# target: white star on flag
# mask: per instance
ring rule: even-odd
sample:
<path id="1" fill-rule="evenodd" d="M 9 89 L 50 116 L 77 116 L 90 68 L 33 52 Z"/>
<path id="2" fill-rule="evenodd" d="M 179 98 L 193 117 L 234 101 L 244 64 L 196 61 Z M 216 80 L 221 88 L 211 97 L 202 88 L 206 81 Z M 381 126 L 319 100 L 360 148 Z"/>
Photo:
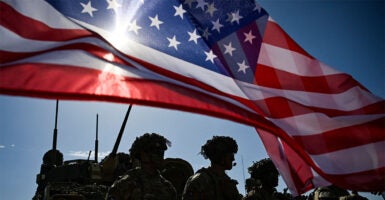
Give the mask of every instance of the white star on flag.
<path id="1" fill-rule="evenodd" d="M 153 17 L 149 17 L 149 18 L 151 21 L 150 27 L 151 26 L 155 26 L 159 31 L 160 29 L 160 24 L 163 24 L 163 21 L 161 21 L 158 19 L 158 15 L 156 15 L 156 16 L 152 18 Z"/>
<path id="2" fill-rule="evenodd" d="M 212 30 L 214 30 L 218 31 L 219 34 L 220 32 L 220 28 L 224 26 L 221 24 L 220 23 L 218 18 L 216 21 L 212 21 L 213 26 Z"/>
<path id="3" fill-rule="evenodd" d="M 137 34 L 138 34 L 138 30 L 142 28 L 143 27 L 141 27 L 136 24 L 136 20 L 133 21 L 133 22 L 129 24 L 129 30 L 127 31 L 133 31 Z"/>
<path id="4" fill-rule="evenodd" d="M 205 50 L 206 57 L 205 61 L 206 61 L 210 60 L 213 64 L 214 63 L 214 59 L 217 57 L 213 52 L 211 49 L 209 52 L 206 52 Z"/>
<path id="5" fill-rule="evenodd" d="M 183 14 L 187 12 L 183 9 L 183 5 L 181 4 L 179 7 L 175 6 L 174 5 L 175 12 L 174 16 L 180 16 L 182 20 L 183 18 Z"/>
<path id="6" fill-rule="evenodd" d="M 203 12 L 205 10 L 205 6 L 209 5 L 207 4 L 209 3 L 205 2 L 205 0 L 197 0 L 197 4 L 198 3 L 196 7 L 197 8 L 201 8 Z"/>
<path id="7" fill-rule="evenodd" d="M 93 12 L 96 11 L 97 11 L 97 9 L 92 7 L 91 2 L 90 0 L 87 4 L 79 3 L 82 5 L 83 9 L 81 12 L 82 13 L 88 13 L 92 18 L 93 16 Z"/>
<path id="8" fill-rule="evenodd" d="M 108 5 L 107 9 L 112 9 L 116 12 L 114 13 L 117 13 L 118 8 L 122 6 L 119 4 L 118 3 L 116 0 L 107 0 Z"/>
<path id="9" fill-rule="evenodd" d="M 197 31 L 195 28 L 193 32 L 188 32 L 188 33 L 190 37 L 188 41 L 194 41 L 195 43 L 196 44 L 197 44 L 197 40 L 200 38 L 202 38 L 197 34 L 196 30 Z"/>
<path id="10" fill-rule="evenodd" d="M 231 55 L 232 56 L 233 55 L 232 52 L 236 50 L 236 49 L 232 47 L 232 43 L 230 41 L 228 45 L 224 44 L 225 50 L 225 55 L 227 53 Z"/>
<path id="11" fill-rule="evenodd" d="M 256 38 L 257 37 L 253 35 L 251 30 L 250 29 L 249 33 L 245 33 L 244 32 L 245 38 L 244 42 L 250 42 L 250 44 L 252 44 L 252 40 Z"/>
<path id="12" fill-rule="evenodd" d="M 209 13 L 211 17 L 215 14 L 213 13 L 218 10 L 214 5 L 214 3 L 213 3 L 209 5 L 208 6 L 208 7 L 206 11 L 206 13 Z"/>
<path id="13" fill-rule="evenodd" d="M 242 63 L 237 63 L 239 67 L 238 72 L 242 71 L 245 75 L 246 73 L 246 69 L 250 67 L 247 65 L 246 64 L 244 59 Z"/>
<path id="14" fill-rule="evenodd" d="M 235 12 L 231 13 L 231 22 L 237 22 L 238 25 L 239 23 L 240 19 L 244 18 L 243 17 L 239 15 L 239 10 L 238 10 Z"/>
<path id="15" fill-rule="evenodd" d="M 177 47 L 180 43 L 180 42 L 176 40 L 176 36 L 174 34 L 173 38 L 169 38 L 167 36 L 167 40 L 168 39 L 169 43 L 168 47 L 174 47 L 177 51 Z"/>

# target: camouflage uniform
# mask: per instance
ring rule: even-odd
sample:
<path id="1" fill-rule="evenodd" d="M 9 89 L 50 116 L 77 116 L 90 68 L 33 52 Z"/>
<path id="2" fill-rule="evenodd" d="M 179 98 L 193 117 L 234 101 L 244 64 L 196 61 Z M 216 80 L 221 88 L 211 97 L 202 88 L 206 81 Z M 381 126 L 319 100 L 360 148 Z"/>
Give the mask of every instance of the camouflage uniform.
<path id="1" fill-rule="evenodd" d="M 277 197 L 278 196 L 274 193 L 269 192 L 261 190 L 262 189 L 254 189 L 250 191 L 249 191 L 245 197 L 244 196 L 243 200 L 281 200 L 281 198 Z"/>
<path id="2" fill-rule="evenodd" d="M 115 182 L 110 188 L 106 197 L 107 200 L 177 200 L 177 194 L 174 187 L 171 183 L 161 176 L 159 171 L 163 165 L 164 159 L 164 153 L 170 143 L 167 139 L 162 136 L 155 133 L 151 134 L 147 133 L 135 139 L 129 151 L 133 162 L 134 168 L 128 171 L 127 174 Z"/>
<path id="3" fill-rule="evenodd" d="M 135 169 L 129 170 L 127 174 L 117 181 L 112 185 L 109 191 L 109 195 L 108 200 L 142 200 L 176 200 L 176 193 L 175 189 L 171 183 L 162 177 L 159 173 L 154 175 L 149 175 L 143 172 L 139 167 Z"/>
<path id="4" fill-rule="evenodd" d="M 238 147 L 235 140 L 229 137 L 223 136 L 215 136 L 210 140 L 208 140 L 206 144 L 202 146 L 201 153 L 206 159 L 209 158 L 211 162 L 211 166 L 207 168 L 203 168 L 199 170 L 192 176 L 188 180 L 185 187 L 182 198 L 184 200 L 238 200 L 242 199 L 242 195 L 240 195 L 236 187 L 237 181 L 233 180 L 228 176 L 226 175 L 225 170 L 230 170 L 233 165 L 234 155 L 237 151 Z"/>
<path id="5" fill-rule="evenodd" d="M 238 182 L 232 179 L 224 173 L 222 174 L 218 174 L 211 170 L 211 168 L 203 168 L 198 170 L 196 174 L 190 177 L 187 182 L 184 196 L 183 200 L 204 200 L 208 199 L 213 200 L 238 200 L 242 198 L 238 191 L 236 186 Z"/>
<path id="6" fill-rule="evenodd" d="M 320 187 L 317 188 L 310 194 L 309 199 L 312 200 L 367 200 L 367 198 L 360 196 L 357 194 L 350 194 L 347 190 L 331 185 L 332 186 Z"/>

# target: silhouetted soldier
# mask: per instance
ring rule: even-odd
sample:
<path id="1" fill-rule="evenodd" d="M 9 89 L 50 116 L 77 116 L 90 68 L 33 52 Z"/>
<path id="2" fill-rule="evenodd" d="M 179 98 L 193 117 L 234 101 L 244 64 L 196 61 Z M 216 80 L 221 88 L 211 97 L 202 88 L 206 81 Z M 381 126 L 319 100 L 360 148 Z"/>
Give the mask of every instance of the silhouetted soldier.
<path id="1" fill-rule="evenodd" d="M 45 186 L 46 188 L 47 183 L 46 179 L 49 174 L 50 171 L 55 168 L 59 166 L 63 165 L 63 155 L 60 151 L 55 149 L 51 149 L 44 154 L 43 158 L 43 162 L 41 166 L 40 172 L 41 173 L 37 175 L 37 180 L 36 180 L 38 185 L 37 190 L 33 199 L 42 199 L 44 191 Z"/>
<path id="2" fill-rule="evenodd" d="M 161 176 L 159 170 L 163 165 L 165 149 L 172 144 L 167 139 L 162 136 L 155 133 L 148 133 L 136 138 L 129 151 L 130 155 L 133 160 L 134 168 L 128 171 L 126 175 L 114 182 L 107 195 L 106 199 L 111 200 L 177 200 L 177 195 L 173 184 Z"/>
<path id="3" fill-rule="evenodd" d="M 239 193 L 236 186 L 237 182 L 229 177 L 225 172 L 227 170 L 231 170 L 233 166 L 234 155 L 238 150 L 238 146 L 235 140 L 230 137 L 222 136 L 214 136 L 212 139 L 207 141 L 206 144 L 201 147 L 201 153 L 205 159 L 209 159 L 211 161 L 211 165 L 207 168 L 202 168 L 196 172 L 193 176 L 190 177 L 186 184 L 183 195 L 183 200 L 239 200 L 243 197 Z"/>
<path id="4" fill-rule="evenodd" d="M 333 185 L 329 185 L 331 186 L 320 187 L 316 188 L 309 196 L 309 200 L 366 200 L 368 199 L 357 194 L 359 193 L 354 192 L 351 194 L 346 190 Z"/>
<path id="5" fill-rule="evenodd" d="M 276 168 L 271 159 L 267 158 L 254 163 L 251 167 L 248 168 L 248 172 L 250 173 L 251 177 L 246 180 L 246 186 L 247 194 L 244 200 L 272 200 L 291 199 L 291 195 L 287 194 L 280 193 L 275 190 L 278 185 L 278 178 L 279 174 Z"/>

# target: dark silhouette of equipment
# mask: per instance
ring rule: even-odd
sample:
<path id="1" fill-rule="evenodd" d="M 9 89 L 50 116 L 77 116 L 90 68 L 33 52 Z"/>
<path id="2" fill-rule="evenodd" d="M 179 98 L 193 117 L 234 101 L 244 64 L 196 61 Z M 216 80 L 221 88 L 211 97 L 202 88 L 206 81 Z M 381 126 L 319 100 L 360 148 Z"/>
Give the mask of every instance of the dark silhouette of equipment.
<path id="1" fill-rule="evenodd" d="M 53 134 L 53 142 L 52 149 L 46 152 L 43 158 L 43 163 L 36 180 L 38 186 L 33 200 L 104 200 L 104 199 L 109 187 L 120 173 L 115 173 L 118 167 L 121 174 L 124 170 L 119 163 L 126 159 L 121 159 L 122 155 L 116 153 L 123 134 L 132 105 L 130 105 L 125 117 L 111 154 L 99 164 L 98 159 L 98 113 L 96 119 L 95 152 L 95 156 L 94 160 L 90 160 L 90 153 L 87 159 L 79 159 L 63 161 L 63 155 L 57 148 L 57 128 L 58 106 L 59 101 L 57 99 L 56 104 L 55 126 Z M 125 167 L 131 167 L 131 165 L 124 164 Z M 109 163 L 105 161 L 109 159 Z"/>

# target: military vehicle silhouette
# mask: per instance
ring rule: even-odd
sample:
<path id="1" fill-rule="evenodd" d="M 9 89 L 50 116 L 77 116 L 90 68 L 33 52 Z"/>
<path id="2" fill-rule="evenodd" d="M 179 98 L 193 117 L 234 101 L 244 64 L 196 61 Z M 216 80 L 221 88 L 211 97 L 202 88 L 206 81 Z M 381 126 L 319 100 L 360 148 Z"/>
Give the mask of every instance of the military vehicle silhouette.
<path id="1" fill-rule="evenodd" d="M 129 106 L 113 149 L 109 155 L 100 162 L 99 163 L 97 158 L 98 152 L 98 131 L 96 131 L 95 150 L 95 159 L 90 160 L 91 150 L 87 159 L 79 159 L 63 161 L 63 155 L 60 151 L 56 149 L 57 139 L 57 127 L 58 105 L 58 100 L 56 103 L 55 128 L 53 134 L 53 144 L 52 149 L 46 152 L 43 157 L 43 161 L 39 174 L 37 174 L 36 181 L 38 185 L 35 195 L 32 199 L 37 200 L 104 200 L 104 199 L 109 187 L 117 177 L 121 175 L 131 167 L 130 162 L 129 155 L 124 153 L 117 153 L 117 151 L 132 105 Z M 96 128 L 98 126 L 98 115 L 97 118 Z"/>

